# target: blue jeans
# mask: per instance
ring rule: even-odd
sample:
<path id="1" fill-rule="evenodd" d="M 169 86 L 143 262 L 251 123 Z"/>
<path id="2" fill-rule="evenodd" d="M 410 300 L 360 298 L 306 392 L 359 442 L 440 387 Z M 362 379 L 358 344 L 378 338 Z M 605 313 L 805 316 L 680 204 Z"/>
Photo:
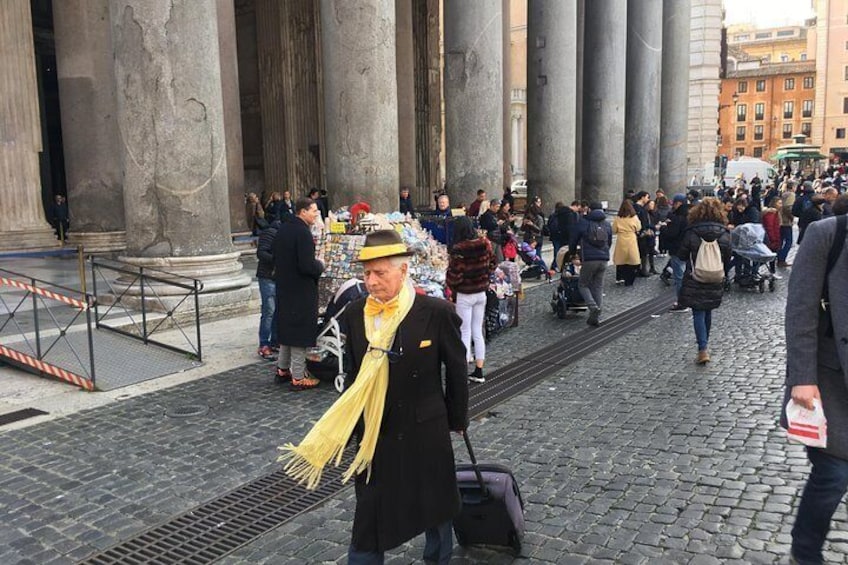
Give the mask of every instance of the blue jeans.
<path id="1" fill-rule="evenodd" d="M 425 534 L 425 545 L 423 557 L 426 562 L 438 563 L 440 565 L 447 565 L 452 555 L 453 543 L 452 522 L 448 521 L 434 528 L 426 529 Z M 384 561 L 384 552 L 376 552 L 358 551 L 351 545 L 348 552 L 348 565 L 382 565 Z"/>
<path id="2" fill-rule="evenodd" d="M 707 349 L 709 339 L 711 324 L 711 310 L 696 310 L 692 309 L 692 314 L 695 333 L 699 352 Z"/>
<path id="3" fill-rule="evenodd" d="M 277 345 L 276 302 L 276 296 L 275 283 L 273 279 L 258 278 L 261 301 L 261 313 L 259 327 L 259 345 L 260 347 Z"/>
<path id="4" fill-rule="evenodd" d="M 781 247 L 777 255 L 778 261 L 785 262 L 793 244 L 793 230 L 792 226 L 781 226 L 780 229 Z"/>
<path id="5" fill-rule="evenodd" d="M 803 565 L 823 563 L 822 548 L 830 528 L 831 519 L 848 488 L 848 461 L 832 456 L 817 448 L 807 447 L 807 456 L 813 466 L 802 495 L 792 534 L 792 555 Z"/>
<path id="6" fill-rule="evenodd" d="M 670 265 L 672 272 L 672 276 L 676 295 L 679 296 L 681 289 L 686 266 L 686 261 L 682 260 L 676 256 L 672 255 L 670 258 Z"/>

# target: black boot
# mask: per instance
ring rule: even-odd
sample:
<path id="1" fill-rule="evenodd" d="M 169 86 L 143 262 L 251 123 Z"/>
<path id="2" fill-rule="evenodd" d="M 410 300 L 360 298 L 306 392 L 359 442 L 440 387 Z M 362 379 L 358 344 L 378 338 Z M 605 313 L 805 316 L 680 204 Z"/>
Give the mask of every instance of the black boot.
<path id="1" fill-rule="evenodd" d="M 476 366 L 474 370 L 468 377 L 470 381 L 477 383 L 485 383 L 485 378 L 483 375 L 482 368 Z"/>

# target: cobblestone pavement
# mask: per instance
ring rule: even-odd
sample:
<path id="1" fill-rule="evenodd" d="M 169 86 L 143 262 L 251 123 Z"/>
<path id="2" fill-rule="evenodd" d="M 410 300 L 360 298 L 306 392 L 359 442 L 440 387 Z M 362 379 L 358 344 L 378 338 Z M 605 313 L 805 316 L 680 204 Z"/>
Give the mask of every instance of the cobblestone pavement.
<path id="1" fill-rule="evenodd" d="M 787 445 L 776 425 L 784 364 L 782 318 L 785 284 L 774 294 L 731 293 L 714 318 L 713 363 L 705 368 L 693 366 L 694 340 L 690 315 L 668 313 L 558 373 L 472 423 L 470 432 L 480 459 L 509 464 L 517 475 L 525 498 L 528 527 L 523 554 L 527 562 L 586 563 L 776 563 L 785 555 L 797 496 L 807 468 L 801 448 Z M 40 425 L 0 434 L 0 563 L 72 563 L 276 468 L 276 445 L 298 438 L 336 397 L 328 388 L 311 393 L 290 393 L 271 382 L 267 364 L 257 364 Z M 345 489 L 323 505 L 266 534 L 222 561 L 229 564 L 343 562 L 353 513 L 352 489 Z M 521 326 L 495 337 L 489 345 L 488 365 L 491 369 L 586 327 L 582 320 L 556 320 L 548 304 L 551 286 L 529 290 L 522 304 Z M 664 291 L 654 277 L 628 289 L 608 285 L 605 312 L 612 315 Z M 828 548 L 831 563 L 848 562 L 848 525 L 842 508 Z M 507 563 L 511 556 L 481 548 L 456 548 L 455 563 Z M 420 559 L 422 542 L 419 538 L 391 553 L 391 563 L 409 563 Z M 209 405 L 207 415 L 190 418 L 165 417 L 167 409 L 188 404 Z"/>

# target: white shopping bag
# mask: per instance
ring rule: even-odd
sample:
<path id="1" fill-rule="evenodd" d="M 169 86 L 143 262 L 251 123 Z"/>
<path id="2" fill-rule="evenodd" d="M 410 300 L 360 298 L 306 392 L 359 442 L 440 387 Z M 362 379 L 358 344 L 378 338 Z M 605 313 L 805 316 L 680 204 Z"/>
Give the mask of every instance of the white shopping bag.
<path id="1" fill-rule="evenodd" d="M 787 422 L 788 420 L 787 436 L 789 440 L 798 442 L 811 447 L 825 448 L 827 444 L 827 423 L 820 400 L 814 399 L 814 410 L 809 410 L 790 399 L 786 408 Z"/>

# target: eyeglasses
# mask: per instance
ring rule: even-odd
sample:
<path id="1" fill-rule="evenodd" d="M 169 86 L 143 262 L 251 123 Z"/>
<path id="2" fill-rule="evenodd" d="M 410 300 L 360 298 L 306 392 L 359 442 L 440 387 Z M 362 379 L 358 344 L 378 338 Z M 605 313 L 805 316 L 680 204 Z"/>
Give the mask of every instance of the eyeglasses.
<path id="1" fill-rule="evenodd" d="M 369 342 L 366 353 L 371 355 L 373 358 L 378 359 L 384 354 L 387 356 L 389 363 L 397 363 L 403 355 L 402 337 L 400 328 L 398 330 L 395 337 L 394 343 L 398 343 L 399 345 L 398 352 L 391 349 L 385 349 L 373 346 Z"/>

